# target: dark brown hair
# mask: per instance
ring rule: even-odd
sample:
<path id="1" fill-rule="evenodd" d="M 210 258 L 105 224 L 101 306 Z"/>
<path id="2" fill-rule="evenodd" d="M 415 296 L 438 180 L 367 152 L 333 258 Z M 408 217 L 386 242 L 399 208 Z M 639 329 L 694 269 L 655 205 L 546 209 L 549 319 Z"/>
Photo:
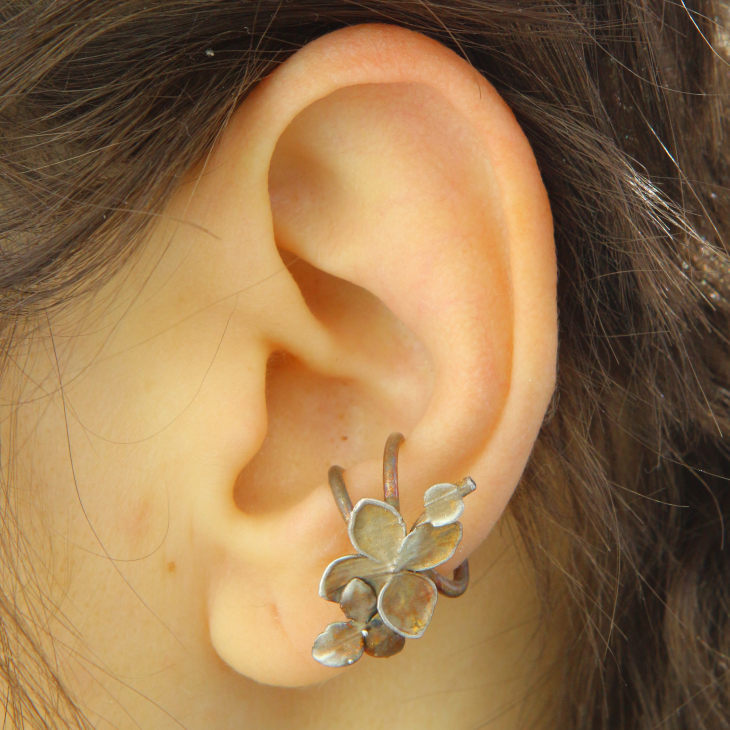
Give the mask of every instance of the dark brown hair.
<path id="1" fill-rule="evenodd" d="M 579 730 L 717 729 L 730 727 L 730 564 L 724 520 L 730 513 L 730 464 L 723 436 L 730 428 L 728 261 L 723 237 L 730 213 L 727 129 L 728 75 L 721 3 L 710 0 L 391 0 L 169 0 L 145 3 L 134 0 L 11 0 L 0 7 L 0 308 L 4 352 L 11 348 L 16 325 L 105 280 L 131 257 L 179 178 L 208 152 L 231 112 L 253 85 L 307 41 L 344 25 L 376 21 L 398 24 L 430 35 L 464 56 L 495 85 L 517 115 L 538 159 L 554 212 L 559 269 L 560 354 L 557 393 L 522 484 L 511 506 L 545 589 L 545 620 L 566 603 L 572 623 L 571 644 L 565 647 L 559 728 Z M 91 727 L 56 678 L 32 623 L 19 613 L 8 577 L 0 597 L 0 669 L 14 726 L 41 728 Z M 3 559 L 8 567 L 20 560 L 12 532 L 12 500 L 3 500 Z"/>

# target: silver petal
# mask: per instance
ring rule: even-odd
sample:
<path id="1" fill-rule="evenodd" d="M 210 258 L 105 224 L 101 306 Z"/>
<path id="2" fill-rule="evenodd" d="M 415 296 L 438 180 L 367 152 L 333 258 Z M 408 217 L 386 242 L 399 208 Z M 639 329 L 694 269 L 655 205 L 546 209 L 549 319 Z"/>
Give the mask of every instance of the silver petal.
<path id="1" fill-rule="evenodd" d="M 367 629 L 367 634 L 365 637 L 365 652 L 371 656 L 378 658 L 384 658 L 392 656 L 396 654 L 402 650 L 405 644 L 405 638 L 392 630 L 384 623 L 380 617 L 376 615 L 369 623 Z"/>
<path id="2" fill-rule="evenodd" d="M 435 526 L 441 526 L 457 521 L 463 512 L 464 508 L 463 498 L 476 489 L 476 485 L 471 477 L 467 477 L 456 484 L 443 483 L 432 486 L 424 493 L 425 519 Z"/>
<path id="3" fill-rule="evenodd" d="M 365 580 L 368 584 L 372 584 L 373 589 L 378 592 L 385 579 L 377 576 L 383 572 L 383 566 L 369 558 L 358 555 L 351 555 L 339 558 L 334 561 L 326 568 L 319 585 L 319 595 L 327 600 L 339 603 L 344 588 L 352 579 L 357 577 Z"/>
<path id="4" fill-rule="evenodd" d="M 372 499 L 361 499 L 352 511 L 348 527 L 349 535 L 353 545 L 358 552 L 388 566 L 394 562 L 406 534 L 406 526 L 398 511 L 384 502 Z"/>
<path id="5" fill-rule="evenodd" d="M 404 571 L 393 576 L 380 593 L 378 600 L 378 613 L 386 625 L 397 633 L 406 638 L 419 638 L 423 634 L 431 619 L 437 600 L 437 589 L 431 580 L 419 574 L 408 571 Z"/>
<path id="6" fill-rule="evenodd" d="M 425 520 L 436 526 L 447 524 L 457 521 L 463 512 L 464 508 L 464 503 L 457 491 L 456 485 L 448 483 L 435 484 L 427 490 L 424 495 Z"/>
<path id="7" fill-rule="evenodd" d="M 389 571 L 385 572 L 380 572 L 368 576 L 362 577 L 363 581 L 370 585 L 373 590 L 376 597 L 377 597 L 384 586 L 390 579 L 393 574 Z"/>
<path id="8" fill-rule="evenodd" d="M 430 522 L 425 522 L 416 526 L 406 538 L 403 543 L 396 562 L 396 570 L 408 569 L 415 571 L 427 570 L 445 562 L 452 557 L 462 537 L 462 527 L 460 523 L 453 523 L 438 527 L 434 527 Z"/>
<path id="9" fill-rule="evenodd" d="M 372 588 L 362 580 L 358 578 L 354 578 L 347 584 L 342 592 L 340 606 L 343 612 L 348 618 L 357 623 L 363 625 L 367 623 L 374 615 L 377 609 L 377 605 L 376 596 Z"/>
<path id="10" fill-rule="evenodd" d="M 330 624 L 325 631 L 318 636 L 314 643 L 312 650 L 312 657 L 323 665 L 330 667 L 339 667 L 351 665 L 363 655 L 364 640 L 360 628 L 349 622 L 339 622 Z"/>

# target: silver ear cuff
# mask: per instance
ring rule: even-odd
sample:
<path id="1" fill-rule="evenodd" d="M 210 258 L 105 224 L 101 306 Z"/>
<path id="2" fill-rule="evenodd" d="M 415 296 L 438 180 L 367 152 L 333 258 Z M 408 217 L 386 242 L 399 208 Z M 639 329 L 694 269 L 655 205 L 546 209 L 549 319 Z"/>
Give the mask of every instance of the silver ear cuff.
<path id="1" fill-rule="evenodd" d="M 362 499 L 353 507 L 339 466 L 331 466 L 328 476 L 334 499 L 348 527 L 348 534 L 356 553 L 336 559 L 326 569 L 319 585 L 319 596 L 339 604 L 347 620 L 330 624 L 316 639 L 312 651 L 313 658 L 328 667 L 350 666 L 365 653 L 377 658 L 389 657 L 401 651 L 407 639 L 421 638 L 431 619 L 439 593 L 449 597 L 461 597 L 469 584 L 469 569 L 467 559 L 457 567 L 451 580 L 434 570 L 453 556 L 462 538 L 462 526 L 458 520 L 464 509 L 463 498 L 476 489 L 474 480 L 468 476 L 455 484 L 443 483 L 432 486 L 424 493 L 424 511 L 408 531 L 399 509 L 398 470 L 398 451 L 404 439 L 400 433 L 392 433 L 385 444 L 383 475 L 384 500 Z"/>

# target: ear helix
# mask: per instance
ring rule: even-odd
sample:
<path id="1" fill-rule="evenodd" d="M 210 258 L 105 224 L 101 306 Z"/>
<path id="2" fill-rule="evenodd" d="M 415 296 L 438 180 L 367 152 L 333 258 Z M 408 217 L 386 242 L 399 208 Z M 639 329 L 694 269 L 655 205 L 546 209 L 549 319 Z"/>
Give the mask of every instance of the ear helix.
<path id="1" fill-rule="evenodd" d="M 424 511 L 408 532 L 399 510 L 398 471 L 398 451 L 404 439 L 400 433 L 393 433 L 386 441 L 383 470 L 384 500 L 362 499 L 353 507 L 339 466 L 331 466 L 328 477 L 333 497 L 348 526 L 348 534 L 357 554 L 338 558 L 327 567 L 320 582 L 319 593 L 321 597 L 339 604 L 347 620 L 330 624 L 316 639 L 312 651 L 313 658 L 327 667 L 350 666 L 365 653 L 377 658 L 389 657 L 401 651 L 407 638 L 420 638 L 430 622 L 439 592 L 451 598 L 465 593 L 469 580 L 469 568 L 466 560 L 455 569 L 453 579 L 446 578 L 433 569 L 452 557 L 462 538 L 462 527 L 458 520 L 464 509 L 463 498 L 477 488 L 469 476 L 455 484 L 443 483 L 432 486 L 424 493 Z"/>

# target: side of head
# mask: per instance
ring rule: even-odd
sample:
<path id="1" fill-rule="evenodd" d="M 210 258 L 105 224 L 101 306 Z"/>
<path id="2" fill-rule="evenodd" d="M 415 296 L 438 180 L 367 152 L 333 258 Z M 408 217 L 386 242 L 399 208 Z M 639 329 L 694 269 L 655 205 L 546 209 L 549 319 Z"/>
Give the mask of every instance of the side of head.
<path id="1" fill-rule="evenodd" d="M 597 41 L 591 59 L 564 60 L 581 46 L 581 26 L 511 6 L 497 33 L 484 9 L 482 42 L 472 42 L 472 65 L 459 56 L 467 28 L 449 40 L 377 23 L 332 29 L 330 33 L 296 32 L 302 47 L 292 53 L 285 34 L 300 16 L 284 7 L 270 19 L 277 36 L 215 14 L 219 35 L 204 32 L 183 12 L 149 17 L 109 7 L 120 27 L 133 29 L 117 43 L 130 58 L 147 33 L 200 40 L 195 63 L 185 68 L 185 41 L 171 40 L 160 79 L 147 77 L 136 95 L 73 99 L 51 73 L 26 111 L 45 100 L 62 123 L 40 113 L 32 129 L 58 134 L 48 152 L 63 161 L 64 130 L 76 125 L 72 144 L 91 146 L 96 167 L 74 152 L 75 195 L 63 194 L 64 169 L 38 180 L 6 165 L 21 181 L 14 203 L 38 194 L 47 203 L 38 225 L 45 246 L 19 247 L 33 231 L 20 221 L 8 249 L 3 473 L 13 475 L 13 490 L 30 496 L 6 511 L 31 547 L 4 593 L 34 575 L 18 614 L 38 612 L 47 599 L 60 609 L 48 619 L 48 636 L 154 698 L 196 691 L 191 677 L 205 677 L 200 703 L 225 727 L 254 690 L 249 680 L 278 687 L 312 686 L 333 674 L 311 659 L 312 641 L 340 613 L 316 588 L 327 563 L 353 550 L 326 483 L 328 466 L 342 464 L 353 499 L 380 496 L 383 442 L 392 430 L 408 436 L 401 455 L 401 509 L 410 525 L 430 485 L 471 474 L 480 488 L 468 500 L 459 552 L 443 568 L 447 573 L 508 523 L 552 587 L 545 605 L 581 624 L 587 645 L 560 659 L 580 698 L 560 709 L 576 728 L 603 716 L 599 700 L 591 697 L 596 670 L 587 670 L 601 641 L 622 659 L 607 672 L 607 696 L 624 697 L 623 672 L 667 652 L 676 658 L 689 624 L 697 636 L 713 629 L 682 606 L 681 595 L 699 596 L 703 569 L 693 569 L 681 557 L 693 530 L 704 519 L 713 525 L 700 540 L 695 534 L 695 555 L 713 555 L 716 541 L 709 503 L 726 512 L 716 483 L 702 489 L 677 462 L 725 464 L 715 435 L 726 427 L 720 340 L 711 344 L 697 330 L 726 327 L 720 238 L 710 238 L 727 214 L 726 201 L 699 191 L 696 206 L 679 207 L 684 178 L 718 180 L 723 151 L 708 148 L 702 161 L 689 159 L 690 137 L 674 142 L 681 176 L 664 155 L 671 120 L 712 119 L 714 102 L 672 102 L 671 119 L 651 104 L 651 83 L 619 70 Z M 96 670 L 58 672 L 81 695 L 92 693 Z M 683 75 L 678 53 L 667 81 L 685 89 L 708 77 Z M 675 662 L 672 686 L 691 687 L 693 672 Z M 630 49 L 643 59 L 661 42 L 634 39 Z M 116 59 L 114 69 L 131 84 L 137 65 Z M 93 110 L 106 109 L 106 142 L 93 124 Z M 646 688 L 670 685 L 658 672 L 645 674 Z M 645 639 L 647 625 L 660 620 L 666 636 Z M 58 60 L 57 78 L 82 62 Z M 510 42 L 500 51 L 497 40 L 518 22 Z M 263 50 L 278 53 L 276 66 L 260 61 Z M 612 54 L 624 48 L 604 27 Z M 244 47 L 249 71 L 231 59 Z M 457 3 L 441 19 L 457 25 Z M 37 158 L 17 141 L 23 161 Z M 514 596 L 490 599 L 509 609 Z M 640 588 L 649 575 L 655 598 Z"/>
<path id="2" fill-rule="evenodd" d="M 188 606 L 177 619 L 234 670 L 261 683 L 289 686 L 319 681 L 331 674 L 311 658 L 312 641 L 337 612 L 318 597 L 317 586 L 326 564 L 352 550 L 326 481 L 328 465 L 342 462 L 353 498 L 381 496 L 382 443 L 397 428 L 408 436 L 400 458 L 401 510 L 410 524 L 418 515 L 427 486 L 470 473 L 481 485 L 463 518 L 464 539 L 452 568 L 481 544 L 498 520 L 518 482 L 553 393 L 557 349 L 556 276 L 550 209 L 533 154 L 512 113 L 488 83 L 455 54 L 421 35 L 387 26 L 361 26 L 327 35 L 294 55 L 252 93 L 232 116 L 208 158 L 181 183 L 145 246 L 145 258 L 95 296 L 93 310 L 74 307 L 49 322 L 56 344 L 53 358 L 38 358 L 33 381 L 49 378 L 54 368 L 74 374 L 64 388 L 66 407 L 40 419 L 47 427 L 31 450 L 48 453 L 46 494 L 55 507 L 57 535 L 81 492 L 86 510 L 88 551 L 133 555 L 149 552 L 148 528 L 170 518 L 162 552 L 150 558 L 144 594 L 153 602 Z M 75 471 L 50 476 L 70 442 Z M 157 584 L 169 562 L 175 562 L 177 579 Z M 93 568 L 102 581 L 110 567 L 102 561 Z"/>

